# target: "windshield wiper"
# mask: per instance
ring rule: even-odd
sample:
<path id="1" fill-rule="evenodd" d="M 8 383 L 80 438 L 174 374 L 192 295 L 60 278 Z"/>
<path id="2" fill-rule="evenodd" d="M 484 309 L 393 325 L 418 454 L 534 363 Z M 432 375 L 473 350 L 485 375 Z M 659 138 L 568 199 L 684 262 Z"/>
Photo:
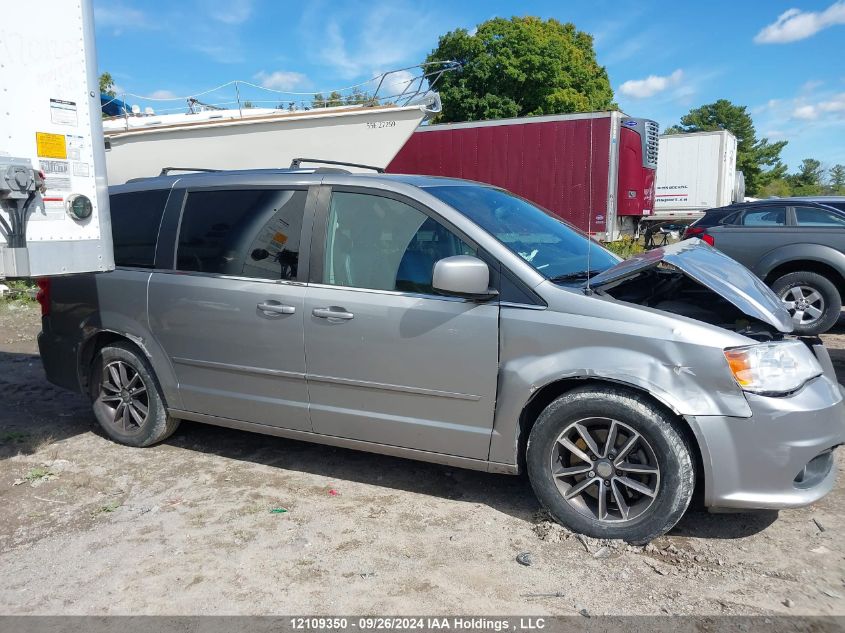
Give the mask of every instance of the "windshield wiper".
<path id="1" fill-rule="evenodd" d="M 548 279 L 554 283 L 558 283 L 576 280 L 587 280 L 604 271 L 602 270 L 581 270 L 552 277 Z"/>

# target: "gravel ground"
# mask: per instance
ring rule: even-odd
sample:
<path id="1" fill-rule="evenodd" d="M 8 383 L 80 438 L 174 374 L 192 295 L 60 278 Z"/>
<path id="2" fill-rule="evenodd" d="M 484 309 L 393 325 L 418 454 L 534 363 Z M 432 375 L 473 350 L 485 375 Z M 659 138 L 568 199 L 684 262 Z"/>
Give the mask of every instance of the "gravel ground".
<path id="1" fill-rule="evenodd" d="M 714 515 L 692 510 L 670 534 L 643 548 L 579 537 L 550 522 L 538 507 L 526 478 L 485 474 L 187 423 L 166 443 L 146 450 L 114 445 L 98 430 L 84 398 L 53 387 L 44 380 L 35 342 L 39 324 L 37 305 L 0 304 L 0 614 L 420 614 L 474 613 L 497 614 L 845 614 L 845 482 L 819 503 L 805 509 L 772 513 Z M 845 376 L 845 322 L 826 338 L 841 378 Z M 532 565 L 520 565 L 515 557 L 529 551 Z"/>

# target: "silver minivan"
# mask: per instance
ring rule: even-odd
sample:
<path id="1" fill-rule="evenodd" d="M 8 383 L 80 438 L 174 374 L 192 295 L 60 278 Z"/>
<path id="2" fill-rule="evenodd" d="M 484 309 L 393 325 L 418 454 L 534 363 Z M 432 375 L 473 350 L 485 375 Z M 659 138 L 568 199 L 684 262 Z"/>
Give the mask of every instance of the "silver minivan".
<path id="1" fill-rule="evenodd" d="M 826 350 L 819 340 L 791 338 L 791 318 L 771 291 L 743 266 L 695 239 L 623 261 L 559 219 L 505 190 L 461 180 L 414 176 L 352 174 L 335 169 L 222 172 L 150 178 L 111 188 L 116 271 L 42 281 L 43 328 L 38 344 L 49 380 L 91 396 L 95 417 L 112 439 L 135 447 L 166 440 L 182 419 L 492 472 L 527 473 L 539 500 L 560 523 L 587 535 L 643 543 L 674 527 L 698 489 L 708 508 L 786 508 L 814 502 L 831 490 L 835 477 L 833 449 L 845 440 L 842 393 Z"/>

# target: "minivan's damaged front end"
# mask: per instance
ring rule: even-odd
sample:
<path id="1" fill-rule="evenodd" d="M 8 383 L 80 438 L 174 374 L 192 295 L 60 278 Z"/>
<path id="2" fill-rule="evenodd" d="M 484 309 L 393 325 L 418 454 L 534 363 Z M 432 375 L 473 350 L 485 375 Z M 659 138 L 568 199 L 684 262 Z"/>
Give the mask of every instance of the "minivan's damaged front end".
<path id="1" fill-rule="evenodd" d="M 712 508 L 786 508 L 813 503 L 831 490 L 836 476 L 832 449 L 845 442 L 845 403 L 827 351 L 818 340 L 803 340 L 790 336 L 792 325 L 788 313 L 770 290 L 743 266 L 695 239 L 629 259 L 576 286 L 557 285 L 548 280 L 537 288 L 550 308 L 541 312 L 502 308 L 502 379 L 497 424 L 519 414 L 526 403 L 514 403 L 520 390 L 541 402 L 574 381 L 599 381 L 624 385 L 648 393 L 687 422 L 702 465 L 705 504 Z M 494 434 L 491 461 L 512 461 L 514 448 Z"/>

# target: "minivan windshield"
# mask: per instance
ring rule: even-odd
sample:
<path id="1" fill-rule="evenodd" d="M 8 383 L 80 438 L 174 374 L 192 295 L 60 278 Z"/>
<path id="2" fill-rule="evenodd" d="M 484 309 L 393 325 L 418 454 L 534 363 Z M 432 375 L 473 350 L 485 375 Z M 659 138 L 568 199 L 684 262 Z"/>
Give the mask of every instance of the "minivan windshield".
<path id="1" fill-rule="evenodd" d="M 621 259 L 595 242 L 579 231 L 536 205 L 503 190 L 484 186 L 426 186 L 426 191 L 458 210 L 495 237 L 513 252 L 521 257 L 539 272 L 553 281 L 563 283 L 578 282 L 619 263 Z M 589 274 L 587 256 L 590 247 Z"/>

